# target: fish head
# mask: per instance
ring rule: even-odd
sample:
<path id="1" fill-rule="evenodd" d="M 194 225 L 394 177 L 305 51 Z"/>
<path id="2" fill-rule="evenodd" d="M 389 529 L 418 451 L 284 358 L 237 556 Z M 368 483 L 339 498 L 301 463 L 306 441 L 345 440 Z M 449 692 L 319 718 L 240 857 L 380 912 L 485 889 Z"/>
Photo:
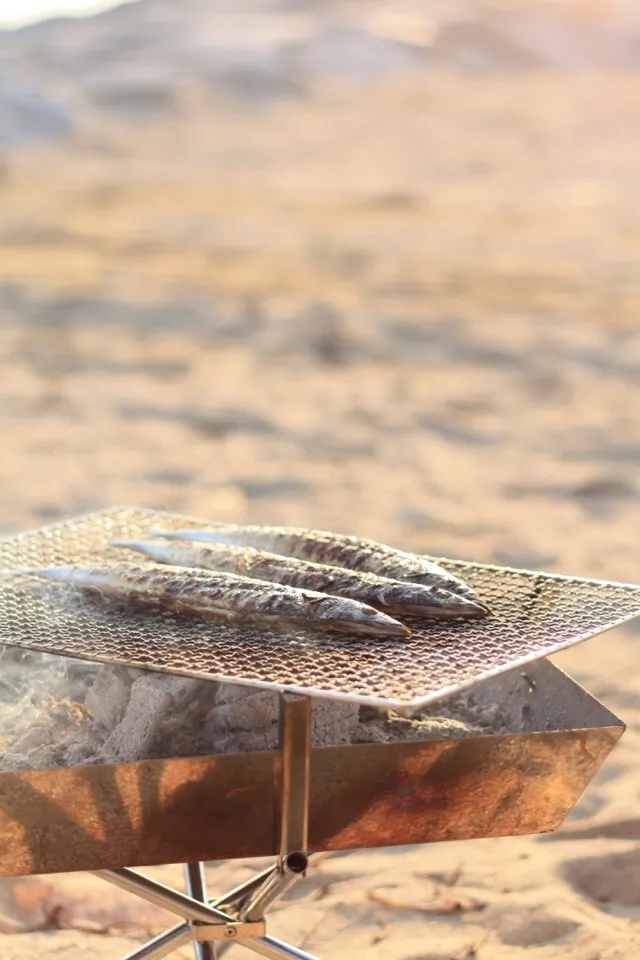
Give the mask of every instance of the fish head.
<path id="1" fill-rule="evenodd" d="M 437 566 L 432 564 L 430 569 L 425 572 L 410 573 L 401 578 L 402 582 L 431 586 L 449 591 L 450 593 L 480 602 L 474 589 L 454 575 Z M 389 577 L 393 579 L 393 575 L 389 574 Z"/>
<path id="2" fill-rule="evenodd" d="M 397 613 L 401 612 L 432 619 L 452 619 L 457 617 L 472 618 L 481 618 L 488 615 L 489 610 L 481 601 L 457 594 L 443 588 L 434 586 L 426 586 L 405 581 L 398 581 L 383 588 L 379 594 L 379 602 L 384 608 Z"/>
<path id="3" fill-rule="evenodd" d="M 411 635 L 411 630 L 403 624 L 384 613 L 368 605 L 345 600 L 331 595 L 327 595 L 311 600 L 310 605 L 316 608 L 318 618 L 335 624 L 336 628 L 349 632 L 372 635 L 385 636 L 407 637 Z"/>

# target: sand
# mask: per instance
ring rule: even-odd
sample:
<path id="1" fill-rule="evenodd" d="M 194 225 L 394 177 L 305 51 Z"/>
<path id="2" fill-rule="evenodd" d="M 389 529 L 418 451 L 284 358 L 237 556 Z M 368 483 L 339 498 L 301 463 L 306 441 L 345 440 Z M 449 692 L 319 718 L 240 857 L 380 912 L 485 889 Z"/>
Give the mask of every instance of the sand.
<path id="1" fill-rule="evenodd" d="M 94 83 L 98 60 L 74 54 L 74 72 L 39 73 L 37 56 L 20 60 L 21 82 L 40 83 L 72 113 L 73 133 L 31 144 L 16 139 L 3 149 L 0 171 L 0 492 L 0 530 L 7 534 L 99 507 L 128 503 L 241 522 L 305 524 L 348 531 L 431 553 L 638 583 L 640 408 L 640 214 L 638 204 L 640 81 L 634 69 L 617 70 L 600 58 L 567 72 L 552 65 L 470 73 L 449 64 L 314 81 L 255 105 L 188 78 L 173 106 L 124 117 L 105 106 L 104 83 L 91 102 L 73 99 L 81 83 Z M 326 860 L 273 912 L 272 932 L 331 960 L 635 960 L 640 950 L 640 665 L 637 627 L 631 624 L 556 659 L 629 725 L 621 742 L 556 835 L 359 852 Z M 118 958 L 171 920 L 85 875 L 0 881 L 0 960 Z M 212 890 L 228 888 L 257 866 L 243 862 L 208 866 Z M 580 34 L 588 55 L 600 13 L 616 4 L 591 4 L 595 27 Z M 148 871 L 178 883 L 179 867 Z M 376 64 L 401 54 L 376 46 Z"/>

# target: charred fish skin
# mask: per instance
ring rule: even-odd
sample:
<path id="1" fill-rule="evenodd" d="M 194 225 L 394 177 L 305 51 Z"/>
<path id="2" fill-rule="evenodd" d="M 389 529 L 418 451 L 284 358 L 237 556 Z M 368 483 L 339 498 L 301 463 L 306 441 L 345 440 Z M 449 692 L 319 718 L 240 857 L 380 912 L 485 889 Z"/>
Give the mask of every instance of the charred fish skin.
<path id="1" fill-rule="evenodd" d="M 490 614 L 489 608 L 477 599 L 455 593 L 437 586 L 414 583 L 408 580 L 400 581 L 381 577 L 377 579 L 389 585 L 380 588 L 377 604 L 388 613 L 395 615 L 410 614 L 414 616 L 440 620 L 467 619 L 483 619 Z M 425 603 L 425 594 L 429 596 Z"/>
<path id="2" fill-rule="evenodd" d="M 485 608 L 476 602 L 437 587 L 389 579 L 372 574 L 271 553 L 254 548 L 231 545 L 226 543 L 209 545 L 192 541 L 169 541 L 155 540 L 112 540 L 108 545 L 138 551 L 156 563 L 228 572 L 255 579 L 279 583 L 305 590 L 312 590 L 352 599 L 398 615 L 406 613 L 433 619 L 481 618 L 487 614 Z"/>
<path id="3" fill-rule="evenodd" d="M 65 583 L 80 589 L 96 590 L 103 594 L 120 600 L 144 602 L 185 613 L 249 619 L 267 624 L 286 622 L 305 627 L 381 636 L 406 637 L 412 635 L 409 628 L 382 612 L 356 601 L 274 583 L 248 579 L 232 574 L 150 563 L 140 564 L 122 562 L 84 567 L 67 566 L 43 568 L 24 568 L 11 572 L 15 575 L 28 575 Z"/>
<path id="4" fill-rule="evenodd" d="M 183 539 L 252 547 L 305 560 L 366 572 L 397 580 L 407 580 L 427 586 L 436 586 L 481 603 L 468 585 L 429 559 L 408 553 L 378 542 L 344 534 L 336 534 L 326 531 L 301 528 L 247 525 L 218 524 L 210 528 L 155 531 L 150 535 L 174 539 Z"/>

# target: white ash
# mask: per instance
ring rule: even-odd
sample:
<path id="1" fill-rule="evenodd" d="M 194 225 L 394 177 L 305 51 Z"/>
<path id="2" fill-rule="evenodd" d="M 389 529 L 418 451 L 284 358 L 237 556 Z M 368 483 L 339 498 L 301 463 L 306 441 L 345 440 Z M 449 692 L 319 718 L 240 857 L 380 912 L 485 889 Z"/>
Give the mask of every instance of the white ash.
<path id="1" fill-rule="evenodd" d="M 276 692 L 108 665 L 89 664 L 58 657 L 6 649 L 0 655 L 0 769 L 33 769 L 94 763 L 115 763 L 146 759 L 269 750 L 278 748 L 279 726 L 279 700 Z M 505 728 L 499 708 L 475 703 L 472 694 L 449 699 L 405 719 L 391 712 L 335 700 L 317 699 L 313 701 L 312 742 L 315 747 L 348 744 L 449 738 L 500 732 Z"/>

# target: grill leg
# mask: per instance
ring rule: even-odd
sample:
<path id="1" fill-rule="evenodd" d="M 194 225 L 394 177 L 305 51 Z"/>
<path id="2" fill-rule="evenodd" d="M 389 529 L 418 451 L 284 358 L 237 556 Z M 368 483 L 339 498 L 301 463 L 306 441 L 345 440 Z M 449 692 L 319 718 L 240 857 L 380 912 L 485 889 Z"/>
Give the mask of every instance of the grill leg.
<path id="1" fill-rule="evenodd" d="M 191 897 L 202 902 L 204 904 L 208 904 L 206 889 L 206 882 L 203 863 L 199 861 L 185 864 L 185 877 L 187 892 Z M 216 960 L 213 944 L 210 942 L 204 942 L 194 941 L 193 948 L 194 948 L 195 960 Z"/>
<path id="2" fill-rule="evenodd" d="M 311 724 L 311 700 L 307 697 L 282 693 L 280 699 L 280 751 L 277 768 L 277 786 L 279 850 L 281 860 L 296 853 L 308 853 L 308 824 L 310 793 Z"/>
<path id="3" fill-rule="evenodd" d="M 268 960 L 280 960 L 281 957 L 285 960 L 319 960 L 319 958 L 282 941 L 274 937 L 267 936 L 251 941 L 239 941 L 238 945 L 252 950 L 259 955 L 264 957 Z M 228 946 L 226 943 L 221 943 L 218 956 L 222 956 L 222 950 Z"/>
<path id="4" fill-rule="evenodd" d="M 209 924 L 209 930 L 199 930 L 200 936 L 219 936 L 219 928 L 227 925 L 255 923 L 259 930 L 266 909 L 305 874 L 310 861 L 318 861 L 329 854 L 308 855 L 308 823 L 310 788 L 311 725 L 311 702 L 308 697 L 283 693 L 280 698 L 280 749 L 276 770 L 278 858 L 276 864 L 213 901 L 207 899 L 203 863 L 197 862 L 185 864 L 187 896 L 128 869 L 94 871 L 102 878 L 182 917 L 182 921 L 126 956 L 125 960 L 158 960 L 193 939 L 194 923 Z M 319 959 L 274 937 L 250 935 L 248 940 L 237 935 L 243 931 L 236 926 L 228 940 L 193 940 L 196 960 L 218 960 L 230 946 L 236 945 L 271 960 L 317 960 Z M 251 928 L 245 927 L 245 937 Z M 211 932 L 211 924 L 217 927 Z"/>
<path id="5" fill-rule="evenodd" d="M 247 901 L 250 896 L 279 868 L 277 864 L 264 870 L 226 893 L 210 903 L 211 907 L 230 913 L 237 912 L 239 905 Z M 333 854 L 331 851 L 313 853 L 308 856 L 309 866 L 315 865 Z"/>
<path id="6" fill-rule="evenodd" d="M 253 921 L 262 919 L 267 908 L 283 895 L 301 877 L 305 875 L 309 864 L 308 847 L 308 824 L 310 788 L 311 725 L 311 700 L 307 697 L 283 693 L 280 697 L 280 751 L 276 768 L 276 823 L 279 853 L 277 863 L 260 884 L 239 901 L 238 908 L 238 919 Z M 273 938 L 265 937 L 270 952 L 262 955 L 270 957 L 309 958 L 309 955 Z M 218 957 L 222 956 L 231 944 L 221 943 L 218 952 Z"/>
<path id="7" fill-rule="evenodd" d="M 159 960 L 191 941 L 191 934 L 188 924 L 181 922 L 168 929 L 126 955 L 122 960 Z"/>
<path id="8" fill-rule="evenodd" d="M 223 912 L 158 882 L 127 868 L 122 869 L 93 871 L 96 875 L 119 887 L 187 920 L 211 924 L 229 922 L 232 918 Z"/>
<path id="9" fill-rule="evenodd" d="M 242 906 L 239 914 L 241 919 L 258 920 L 263 918 L 265 910 L 288 890 L 306 872 L 308 865 L 308 824 L 310 781 L 311 723 L 311 703 L 308 697 L 290 695 L 285 693 L 280 696 L 280 752 L 276 769 L 277 824 L 279 853 L 276 868 L 264 882 Z"/>

